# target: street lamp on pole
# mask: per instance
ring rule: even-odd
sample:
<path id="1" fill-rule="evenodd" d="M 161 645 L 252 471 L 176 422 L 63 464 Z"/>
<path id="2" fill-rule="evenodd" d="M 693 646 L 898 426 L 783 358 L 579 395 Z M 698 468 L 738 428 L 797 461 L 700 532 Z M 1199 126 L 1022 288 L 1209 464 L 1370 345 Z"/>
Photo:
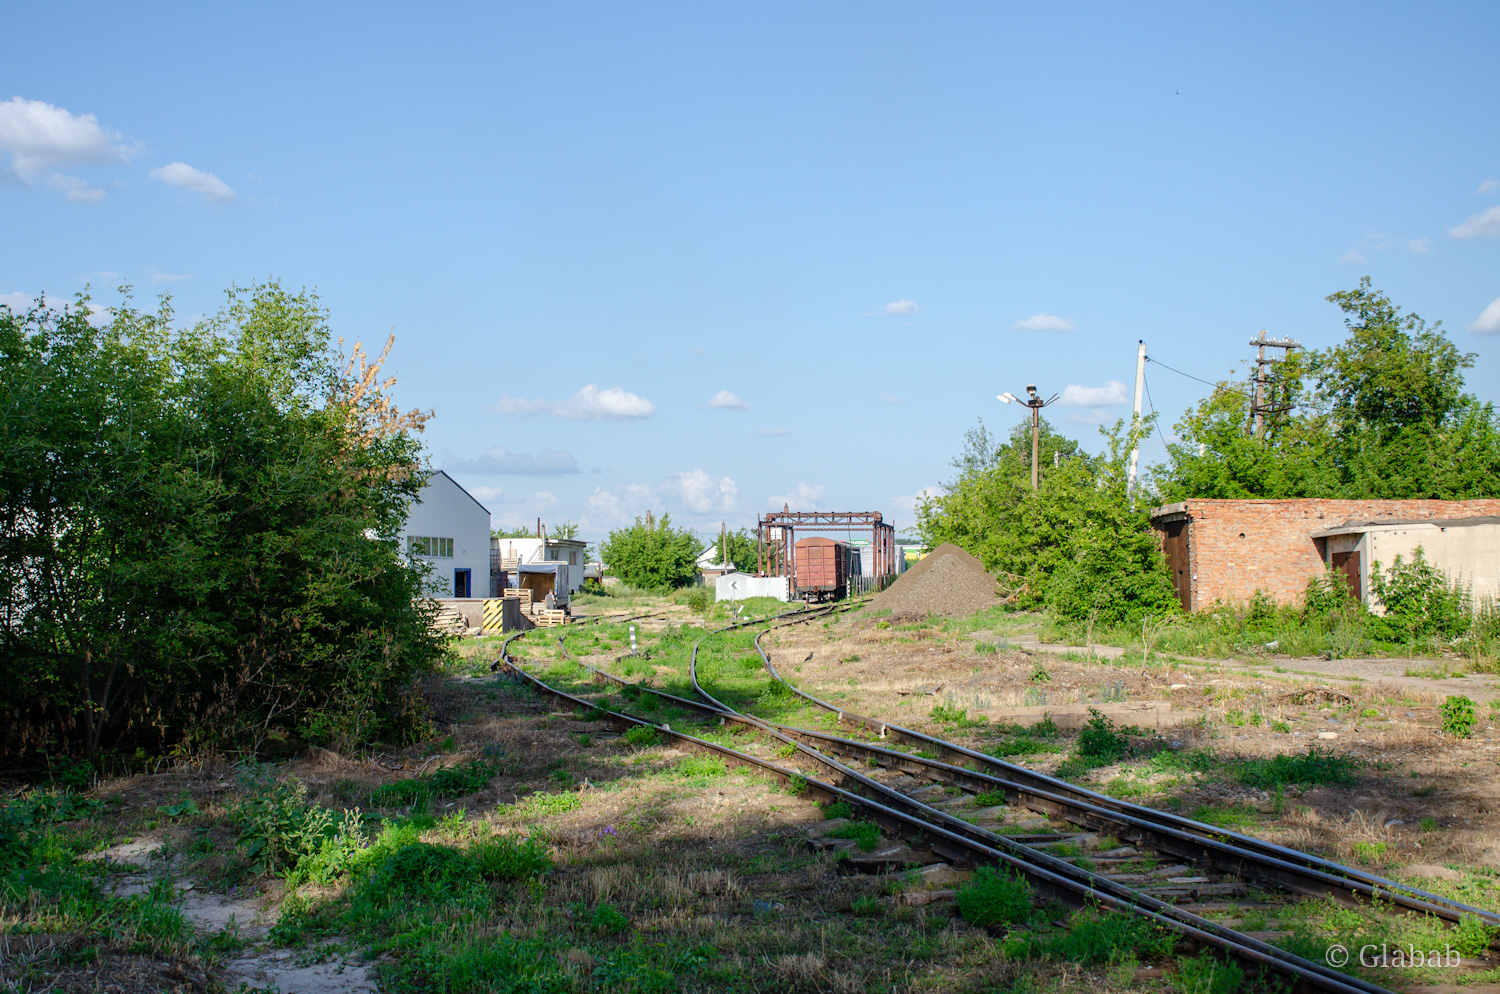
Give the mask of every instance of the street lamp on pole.
<path id="1" fill-rule="evenodd" d="M 1046 400 L 1042 400 L 1034 384 L 1028 384 L 1026 389 L 1028 396 L 1027 400 L 1021 401 L 1014 395 L 1008 392 L 998 395 L 997 399 L 1008 404 L 1014 401 L 1023 403 L 1031 409 L 1033 441 L 1031 467 L 1031 482 L 1034 490 L 1038 488 L 1039 482 L 1038 468 L 1039 448 L 1040 410 L 1058 400 L 1058 395 L 1054 394 Z"/>

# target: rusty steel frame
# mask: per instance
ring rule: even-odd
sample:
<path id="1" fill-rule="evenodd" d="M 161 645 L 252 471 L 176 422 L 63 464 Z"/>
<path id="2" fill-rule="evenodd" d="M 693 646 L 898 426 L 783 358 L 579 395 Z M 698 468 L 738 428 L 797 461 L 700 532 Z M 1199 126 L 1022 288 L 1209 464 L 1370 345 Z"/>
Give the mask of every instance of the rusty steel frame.
<path id="1" fill-rule="evenodd" d="M 882 512 L 792 512 L 786 504 L 781 512 L 770 512 L 759 518 L 757 530 L 757 576 L 786 576 L 789 581 L 789 595 L 795 595 L 797 566 L 795 552 L 796 534 L 799 529 L 809 532 L 867 532 L 871 535 L 872 576 L 878 583 L 895 574 L 895 527 L 883 520 Z"/>

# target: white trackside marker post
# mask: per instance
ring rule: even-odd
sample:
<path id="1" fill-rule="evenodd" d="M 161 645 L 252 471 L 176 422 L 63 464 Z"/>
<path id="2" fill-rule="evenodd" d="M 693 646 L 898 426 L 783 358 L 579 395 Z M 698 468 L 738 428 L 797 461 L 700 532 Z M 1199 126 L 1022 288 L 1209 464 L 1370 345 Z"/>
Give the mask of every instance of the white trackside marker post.
<path id="1" fill-rule="evenodd" d="M 636 654 L 637 647 L 636 638 L 636 626 L 632 623 L 629 627 L 630 650 L 632 655 Z"/>

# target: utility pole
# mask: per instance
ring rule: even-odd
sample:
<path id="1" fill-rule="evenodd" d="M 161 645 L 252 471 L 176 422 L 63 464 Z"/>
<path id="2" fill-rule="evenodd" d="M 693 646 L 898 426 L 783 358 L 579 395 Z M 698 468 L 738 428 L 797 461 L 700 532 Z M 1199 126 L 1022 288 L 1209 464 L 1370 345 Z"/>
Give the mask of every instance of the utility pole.
<path id="1" fill-rule="evenodd" d="M 1138 340 L 1138 349 L 1134 393 L 1132 430 L 1133 432 L 1141 422 L 1145 372 L 1146 350 L 1143 340 Z M 1139 439 L 1137 436 L 1132 447 L 1128 465 L 1128 473 L 1127 494 L 1133 494 L 1136 485 L 1139 449 Z"/>
<path id="2" fill-rule="evenodd" d="M 1266 368 L 1281 360 L 1269 359 L 1266 354 L 1266 348 L 1281 348 L 1289 355 L 1291 349 L 1302 347 L 1299 341 L 1288 338 L 1277 340 L 1267 338 L 1267 331 L 1262 328 L 1257 339 L 1251 340 L 1249 344 L 1258 348 L 1254 381 L 1254 396 L 1252 408 L 1254 423 L 1254 436 L 1263 438 L 1265 426 L 1265 414 L 1279 412 L 1290 408 L 1286 405 L 1267 404 L 1265 394 L 1267 380 Z"/>
<path id="3" fill-rule="evenodd" d="M 1028 386 L 1031 395 L 1027 405 L 1030 406 L 1032 415 L 1033 441 L 1031 465 L 1031 484 L 1034 490 L 1038 489 L 1039 481 L 1038 469 L 1039 447 L 1039 428 L 1041 404 L 1035 392 L 1035 386 Z"/>

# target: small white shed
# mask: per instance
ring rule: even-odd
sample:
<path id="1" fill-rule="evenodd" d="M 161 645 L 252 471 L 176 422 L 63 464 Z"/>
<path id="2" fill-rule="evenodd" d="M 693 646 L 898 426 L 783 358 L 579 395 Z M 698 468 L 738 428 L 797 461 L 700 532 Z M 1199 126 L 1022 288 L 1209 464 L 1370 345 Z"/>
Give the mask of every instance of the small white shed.
<path id="1" fill-rule="evenodd" d="M 481 598 L 489 596 L 490 558 L 490 512 L 444 471 L 436 471 L 429 476 L 423 489 L 409 510 L 401 537 L 402 551 L 415 561 L 429 565 L 431 569 L 426 592 L 434 598 Z"/>

